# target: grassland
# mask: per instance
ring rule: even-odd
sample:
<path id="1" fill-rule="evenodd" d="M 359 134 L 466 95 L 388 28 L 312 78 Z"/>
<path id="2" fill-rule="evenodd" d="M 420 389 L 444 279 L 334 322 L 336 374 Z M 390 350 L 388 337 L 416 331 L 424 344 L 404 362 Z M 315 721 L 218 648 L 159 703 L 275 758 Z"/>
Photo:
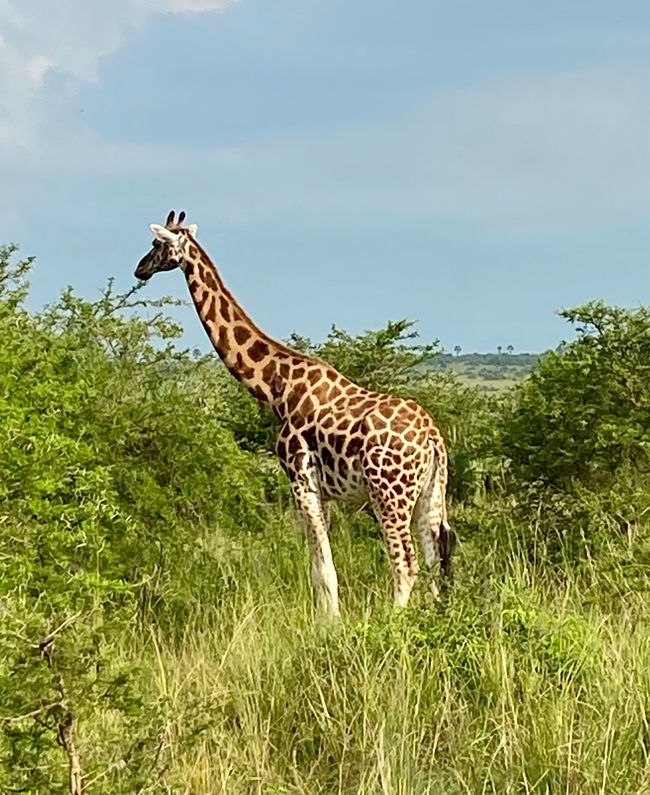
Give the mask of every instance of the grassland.
<path id="1" fill-rule="evenodd" d="M 350 521 L 338 514 L 333 543 L 342 583 L 343 617 L 337 625 L 326 625 L 313 614 L 304 543 L 288 515 L 264 536 L 221 539 L 210 530 L 197 540 L 211 550 L 212 597 L 196 603 L 177 638 L 153 622 L 146 633 L 136 632 L 122 651 L 127 664 L 142 664 L 142 693 L 163 707 L 165 717 L 156 764 L 148 791 L 176 793 L 402 795 L 473 793 L 644 793 L 650 791 L 648 704 L 650 693 L 650 639 L 646 573 L 641 574 L 634 589 L 625 586 L 624 563 L 613 555 L 606 563 L 551 567 L 532 560 L 520 546 L 520 534 L 506 514 L 492 517 L 492 527 L 501 540 L 490 543 L 484 531 L 467 532 L 473 517 L 455 516 L 463 537 L 457 561 L 455 583 L 438 605 L 429 601 L 423 581 L 410 608 L 396 615 L 388 606 L 389 575 L 378 540 L 369 537 L 367 523 Z M 111 714 L 99 714 L 83 728 L 83 756 L 88 762 L 116 731 Z M 127 791 L 115 769 L 103 791 Z M 115 762 L 124 756 L 124 745 L 115 744 Z M 540 538 L 537 554 L 542 559 L 546 539 Z"/>
<path id="2" fill-rule="evenodd" d="M 457 355 L 443 354 L 435 358 L 435 366 L 445 372 L 453 374 L 463 383 L 469 386 L 476 386 L 489 392 L 496 393 L 503 392 L 521 383 L 528 375 L 539 357 L 534 354 L 482 354 L 474 353 Z"/>

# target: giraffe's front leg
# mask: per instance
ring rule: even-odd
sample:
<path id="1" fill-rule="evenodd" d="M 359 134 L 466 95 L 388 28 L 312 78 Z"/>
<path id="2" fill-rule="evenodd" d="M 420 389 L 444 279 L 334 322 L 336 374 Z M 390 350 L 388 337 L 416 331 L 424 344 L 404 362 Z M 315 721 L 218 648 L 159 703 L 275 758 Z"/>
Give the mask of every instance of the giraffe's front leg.
<path id="1" fill-rule="evenodd" d="M 338 581 L 336 571 L 334 566 L 320 492 L 300 478 L 292 484 L 292 491 L 297 508 L 305 520 L 306 529 L 311 555 L 311 575 L 319 609 L 333 616 L 339 616 L 338 591 Z"/>
<path id="2" fill-rule="evenodd" d="M 286 445 L 282 433 L 277 448 L 280 459 L 292 482 L 292 492 L 297 509 L 304 519 L 311 557 L 311 576 L 316 595 L 318 607 L 323 611 L 333 616 L 339 615 L 338 593 L 338 580 L 332 557 L 328 533 L 328 526 L 316 467 L 312 459 L 312 454 L 300 437 L 296 437 L 302 449 L 292 454 L 288 454 L 288 449 L 296 444 Z"/>
<path id="3" fill-rule="evenodd" d="M 286 422 L 280 433 L 276 447 L 279 459 L 291 481 L 295 504 L 304 521 L 311 557 L 311 574 L 318 606 L 323 611 L 333 616 L 339 615 L 338 593 L 338 581 L 332 558 L 328 534 L 328 524 L 321 491 L 317 467 L 306 439 Z"/>

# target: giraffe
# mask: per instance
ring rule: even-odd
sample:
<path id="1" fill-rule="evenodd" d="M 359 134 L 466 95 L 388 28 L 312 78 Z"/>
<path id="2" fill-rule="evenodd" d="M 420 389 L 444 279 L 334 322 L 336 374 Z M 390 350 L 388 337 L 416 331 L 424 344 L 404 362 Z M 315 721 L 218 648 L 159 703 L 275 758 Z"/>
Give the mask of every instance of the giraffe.
<path id="1" fill-rule="evenodd" d="M 427 412 L 414 401 L 366 390 L 349 380 L 324 361 L 291 349 L 268 336 L 253 322 L 226 287 L 216 267 L 197 240 L 197 225 L 184 225 L 185 213 L 170 212 L 164 225 L 150 224 L 154 239 L 151 250 L 139 261 L 134 276 L 146 281 L 157 272 L 180 268 L 184 274 L 195 308 L 211 342 L 231 374 L 261 402 L 269 405 L 282 423 L 276 446 L 277 457 L 290 480 L 295 505 L 304 520 L 311 558 L 311 576 L 319 609 L 336 617 L 339 613 L 338 582 L 328 535 L 328 500 L 369 500 L 377 518 L 392 570 L 394 605 L 406 607 L 419 570 L 411 533 L 411 524 L 414 517 L 426 565 L 430 567 L 439 559 L 444 574 L 449 574 L 455 535 L 446 518 L 447 456 L 443 437 Z M 437 598 L 438 588 L 432 576 L 431 589 Z"/>

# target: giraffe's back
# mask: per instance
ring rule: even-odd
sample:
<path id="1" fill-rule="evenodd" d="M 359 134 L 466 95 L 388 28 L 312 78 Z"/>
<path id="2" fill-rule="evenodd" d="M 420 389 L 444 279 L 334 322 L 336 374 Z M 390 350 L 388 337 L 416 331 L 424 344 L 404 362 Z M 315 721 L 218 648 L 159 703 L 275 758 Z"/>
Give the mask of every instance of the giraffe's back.
<path id="1" fill-rule="evenodd" d="M 323 496 L 350 500 L 364 500 L 374 482 L 380 487 L 383 495 L 397 499 L 417 489 L 430 465 L 433 452 L 431 441 L 437 433 L 433 420 L 423 408 L 413 401 L 381 394 L 367 392 L 349 399 L 344 396 L 331 405 L 322 407 L 315 412 L 310 442 L 318 461 Z"/>

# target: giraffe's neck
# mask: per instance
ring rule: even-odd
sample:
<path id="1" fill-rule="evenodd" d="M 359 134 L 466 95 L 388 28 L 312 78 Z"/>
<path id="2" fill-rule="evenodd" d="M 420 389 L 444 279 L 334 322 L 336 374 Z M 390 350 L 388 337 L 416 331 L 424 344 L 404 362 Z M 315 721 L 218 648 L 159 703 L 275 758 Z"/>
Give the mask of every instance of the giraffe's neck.
<path id="1" fill-rule="evenodd" d="M 292 387 L 288 382 L 289 375 L 301 361 L 308 363 L 314 360 L 288 348 L 263 333 L 249 317 L 225 286 L 215 266 L 207 254 L 193 241 L 190 247 L 190 256 L 185 268 L 185 275 L 192 299 L 206 332 L 218 354 L 234 377 L 241 382 L 262 402 L 269 404 L 278 415 L 282 416 L 287 394 Z"/>

